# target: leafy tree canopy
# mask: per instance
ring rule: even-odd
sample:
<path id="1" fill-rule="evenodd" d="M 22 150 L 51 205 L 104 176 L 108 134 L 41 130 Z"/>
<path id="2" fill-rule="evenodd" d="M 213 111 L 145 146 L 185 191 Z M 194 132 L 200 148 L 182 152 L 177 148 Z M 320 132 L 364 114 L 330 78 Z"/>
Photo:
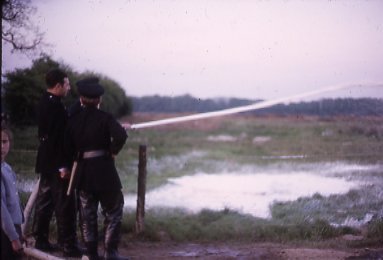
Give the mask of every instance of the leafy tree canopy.
<path id="1" fill-rule="evenodd" d="M 57 68 L 63 69 L 68 75 L 72 88 L 67 97 L 63 99 L 65 105 L 69 106 L 75 103 L 79 97 L 75 84 L 78 80 L 88 76 L 96 76 L 100 78 L 100 82 L 105 87 L 105 91 L 101 108 L 105 111 L 112 113 L 115 117 L 131 114 L 132 110 L 131 100 L 127 97 L 124 91 L 117 82 L 101 74 L 92 72 L 80 73 L 76 72 L 69 66 L 53 60 L 48 55 L 43 55 L 38 59 L 33 61 L 31 68 L 19 69 L 4 74 L 5 80 L 2 91 L 2 110 L 8 114 L 10 122 L 15 125 L 19 126 L 35 124 L 36 120 L 36 108 L 41 96 L 46 90 L 45 75 L 50 69 Z"/>

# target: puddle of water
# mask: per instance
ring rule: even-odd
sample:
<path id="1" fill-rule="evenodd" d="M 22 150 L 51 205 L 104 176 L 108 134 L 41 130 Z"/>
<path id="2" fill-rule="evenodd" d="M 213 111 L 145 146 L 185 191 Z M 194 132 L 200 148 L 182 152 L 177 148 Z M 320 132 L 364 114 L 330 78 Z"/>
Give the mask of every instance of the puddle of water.
<path id="1" fill-rule="evenodd" d="M 250 214 L 257 217 L 266 218 L 270 217 L 269 207 L 272 202 L 277 201 L 285 201 L 294 200 L 304 196 L 311 196 L 316 193 L 326 196 L 333 194 L 342 194 L 347 193 L 350 189 L 358 187 L 362 183 L 355 181 L 351 181 L 346 177 L 354 170 L 358 171 L 365 168 L 352 165 L 342 164 L 326 165 L 327 174 L 323 174 L 323 168 L 318 164 L 310 170 L 304 170 L 300 169 L 293 171 L 290 165 L 289 169 L 265 170 L 261 173 L 259 168 L 256 173 L 232 173 L 210 174 L 201 173 L 195 175 L 169 179 L 167 184 L 147 193 L 146 198 L 146 207 L 177 207 L 186 209 L 196 213 L 203 209 L 222 210 L 226 208 L 231 209 L 246 214 Z M 135 207 L 136 203 L 136 196 L 130 195 L 125 196 L 125 205 L 128 207 Z M 348 172 L 343 178 L 328 176 L 329 172 L 337 173 Z"/>

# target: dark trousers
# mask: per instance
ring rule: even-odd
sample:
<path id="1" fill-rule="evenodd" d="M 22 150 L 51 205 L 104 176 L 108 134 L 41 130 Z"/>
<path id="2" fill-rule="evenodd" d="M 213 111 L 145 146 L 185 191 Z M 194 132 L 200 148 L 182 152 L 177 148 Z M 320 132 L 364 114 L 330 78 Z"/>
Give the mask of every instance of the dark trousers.
<path id="1" fill-rule="evenodd" d="M 88 254 L 92 255 L 96 254 L 98 238 L 98 228 L 97 221 L 98 217 L 97 213 L 99 204 L 101 205 L 102 213 L 104 217 L 104 246 L 106 251 L 117 251 L 118 244 L 120 240 L 121 223 L 122 219 L 124 200 L 122 192 L 120 190 L 116 191 L 96 191 L 90 192 L 79 190 L 79 200 L 82 236 L 87 247 Z"/>
<path id="2" fill-rule="evenodd" d="M 11 260 L 16 259 L 14 260 L 22 259 L 21 255 L 16 252 L 13 250 L 11 242 L 7 236 L 4 232 L 2 228 L 1 231 L 1 259 Z M 19 225 L 15 225 L 16 230 L 19 235 L 20 239 L 21 237 L 21 226 Z"/>
<path id="3" fill-rule="evenodd" d="M 47 178 L 43 175 L 41 175 L 39 189 L 35 206 L 35 212 L 34 233 L 37 241 L 46 242 L 49 240 L 49 225 L 54 212 L 57 220 L 58 239 L 58 243 L 65 248 L 73 246 L 77 241 L 76 229 L 77 225 L 77 213 L 74 193 L 68 197 L 66 193 L 69 182 L 67 180 L 63 180 L 59 178 L 57 172 L 55 178 Z"/>

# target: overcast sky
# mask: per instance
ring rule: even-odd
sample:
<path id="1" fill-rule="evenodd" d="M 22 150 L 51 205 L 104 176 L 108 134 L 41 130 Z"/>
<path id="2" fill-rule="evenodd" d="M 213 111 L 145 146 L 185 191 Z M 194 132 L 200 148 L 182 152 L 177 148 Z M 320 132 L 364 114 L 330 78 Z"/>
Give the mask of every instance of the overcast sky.
<path id="1" fill-rule="evenodd" d="M 38 10 L 33 19 L 45 34 L 45 41 L 53 45 L 49 52 L 55 60 L 63 61 L 79 72 L 88 70 L 104 74 L 120 83 L 128 95 L 138 96 L 159 94 L 173 96 L 187 94 L 202 98 L 213 97 L 232 97 L 272 99 L 301 93 L 334 85 L 350 83 L 376 84 L 383 82 L 383 1 L 326 1 L 272 1 L 242 0 L 115 0 L 111 1 L 71 0 L 31 0 Z M 31 65 L 25 57 L 9 53 L 9 49 L 3 46 L 3 71 Z M 364 87 L 352 88 L 342 92 L 343 96 L 358 96 L 383 97 L 383 87 Z"/>

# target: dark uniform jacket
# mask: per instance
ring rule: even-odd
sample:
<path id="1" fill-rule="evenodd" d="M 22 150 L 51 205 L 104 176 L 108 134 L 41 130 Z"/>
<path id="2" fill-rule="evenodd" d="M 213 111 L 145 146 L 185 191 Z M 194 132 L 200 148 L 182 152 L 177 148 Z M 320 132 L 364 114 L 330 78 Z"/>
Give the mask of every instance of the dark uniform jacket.
<path id="1" fill-rule="evenodd" d="M 52 94 L 48 92 L 44 92 L 37 109 L 38 123 L 38 137 L 40 142 L 39 144 L 36 162 L 35 171 L 45 177 L 50 178 L 58 175 L 59 168 L 61 167 L 60 162 L 63 138 L 68 118 L 67 112 L 61 101 L 61 97 Z"/>
<path id="2" fill-rule="evenodd" d="M 89 191 L 121 190 L 122 186 L 117 171 L 115 167 L 114 160 L 111 155 L 116 155 L 122 148 L 125 143 L 127 136 L 125 129 L 115 120 L 113 116 L 94 107 L 87 107 L 70 118 L 67 127 L 64 140 L 64 152 L 67 166 L 75 159 L 78 163 L 76 173 L 77 178 L 76 185 L 80 190 Z M 105 155 L 92 158 L 83 158 L 83 153 L 90 151 L 106 151 Z"/>

